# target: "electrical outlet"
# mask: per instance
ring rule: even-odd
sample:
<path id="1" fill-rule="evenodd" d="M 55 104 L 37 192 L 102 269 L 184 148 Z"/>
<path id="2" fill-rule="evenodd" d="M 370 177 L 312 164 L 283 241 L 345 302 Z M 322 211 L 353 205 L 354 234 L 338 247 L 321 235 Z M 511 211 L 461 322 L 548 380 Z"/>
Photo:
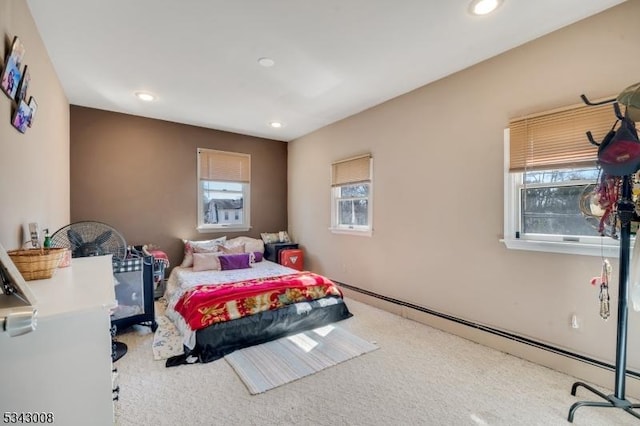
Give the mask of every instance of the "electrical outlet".
<path id="1" fill-rule="evenodd" d="M 581 324 L 580 325 L 580 321 L 577 315 L 576 314 L 572 314 L 571 316 L 570 323 L 571 328 L 575 329 L 579 329 Z"/>

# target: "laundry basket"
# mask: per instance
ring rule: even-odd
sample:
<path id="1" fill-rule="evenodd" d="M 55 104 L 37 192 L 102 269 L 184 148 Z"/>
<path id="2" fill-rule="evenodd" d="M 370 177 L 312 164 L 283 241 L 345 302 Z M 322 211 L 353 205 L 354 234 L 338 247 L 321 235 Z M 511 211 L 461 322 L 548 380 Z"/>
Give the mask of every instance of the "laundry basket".
<path id="1" fill-rule="evenodd" d="M 65 250 L 64 248 L 41 248 L 39 249 L 21 249 L 8 251 L 8 254 L 18 270 L 22 275 L 25 281 L 43 279 L 47 279 L 52 277 L 61 260 Z"/>

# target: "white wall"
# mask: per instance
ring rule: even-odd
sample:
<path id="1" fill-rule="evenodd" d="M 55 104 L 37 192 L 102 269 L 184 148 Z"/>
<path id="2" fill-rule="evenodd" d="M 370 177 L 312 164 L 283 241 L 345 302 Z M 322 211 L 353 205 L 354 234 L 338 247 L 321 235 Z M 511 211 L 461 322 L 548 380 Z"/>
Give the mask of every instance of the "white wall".
<path id="1" fill-rule="evenodd" d="M 0 46 L 0 55 L 5 58 L 14 36 L 19 36 L 25 48 L 24 64 L 28 65 L 31 78 L 27 96 L 34 96 L 39 106 L 32 127 L 23 135 L 10 125 L 10 118 L 15 105 L 4 93 L 0 94 L 0 242 L 7 250 L 19 248 L 24 240 L 23 227 L 30 222 L 38 222 L 42 228 L 49 227 L 52 232 L 69 222 L 70 211 L 69 156 L 69 105 L 33 20 L 25 0 L 0 0 L 0 32 L 2 39 Z"/>
<path id="2" fill-rule="evenodd" d="M 607 321 L 600 320 L 597 290 L 589 284 L 590 278 L 600 274 L 601 259 L 594 257 L 507 250 L 500 240 L 503 230 L 503 132 L 510 118 L 579 103 L 582 92 L 593 99 L 617 94 L 626 87 L 640 80 L 640 24 L 640 0 L 631 0 L 612 9 L 517 48 L 485 62 L 322 129 L 289 144 L 289 231 L 305 250 L 306 267 L 356 287 L 508 331 L 612 363 L 615 355 L 616 333 L 617 279 L 612 286 L 613 316 Z M 330 234 L 330 223 L 330 162 L 370 151 L 374 159 L 374 234 L 372 238 Z M 640 371 L 640 313 L 630 312 L 629 367 Z M 570 328 L 570 317 L 575 312 L 583 322 L 579 331 Z M 403 219 L 398 219 L 397 206 L 403 206 Z"/>

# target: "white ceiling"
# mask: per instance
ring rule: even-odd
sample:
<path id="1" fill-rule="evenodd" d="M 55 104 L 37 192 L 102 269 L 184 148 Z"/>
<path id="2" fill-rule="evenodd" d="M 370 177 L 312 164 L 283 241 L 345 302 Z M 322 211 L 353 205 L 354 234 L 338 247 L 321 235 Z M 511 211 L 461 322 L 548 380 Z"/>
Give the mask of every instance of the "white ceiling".
<path id="1" fill-rule="evenodd" d="M 492 16 L 476 17 L 467 12 L 471 0 L 36 0 L 27 1 L 70 104 L 90 107 L 285 141 L 289 141 L 474 64 L 615 5 L 624 0 L 506 0 Z M 157 96 L 156 102 L 146 103 L 134 97 L 133 92 L 145 89 Z M 262 57 L 273 58 L 275 65 L 269 68 L 261 67 L 256 60 Z M 275 130 L 268 125 L 272 121 L 282 121 L 283 127 Z"/>

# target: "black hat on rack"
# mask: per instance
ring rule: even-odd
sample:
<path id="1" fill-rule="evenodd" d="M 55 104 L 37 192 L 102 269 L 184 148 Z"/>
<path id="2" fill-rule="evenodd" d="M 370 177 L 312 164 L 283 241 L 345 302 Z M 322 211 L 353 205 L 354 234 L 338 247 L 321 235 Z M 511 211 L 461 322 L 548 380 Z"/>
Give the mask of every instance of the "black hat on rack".
<path id="1" fill-rule="evenodd" d="M 640 169 L 640 143 L 636 129 L 633 121 L 626 116 L 621 119 L 621 125 L 615 133 L 609 133 L 605 139 L 600 145 L 598 151 L 598 163 L 604 172 L 611 176 L 623 176 L 632 174 Z"/>

